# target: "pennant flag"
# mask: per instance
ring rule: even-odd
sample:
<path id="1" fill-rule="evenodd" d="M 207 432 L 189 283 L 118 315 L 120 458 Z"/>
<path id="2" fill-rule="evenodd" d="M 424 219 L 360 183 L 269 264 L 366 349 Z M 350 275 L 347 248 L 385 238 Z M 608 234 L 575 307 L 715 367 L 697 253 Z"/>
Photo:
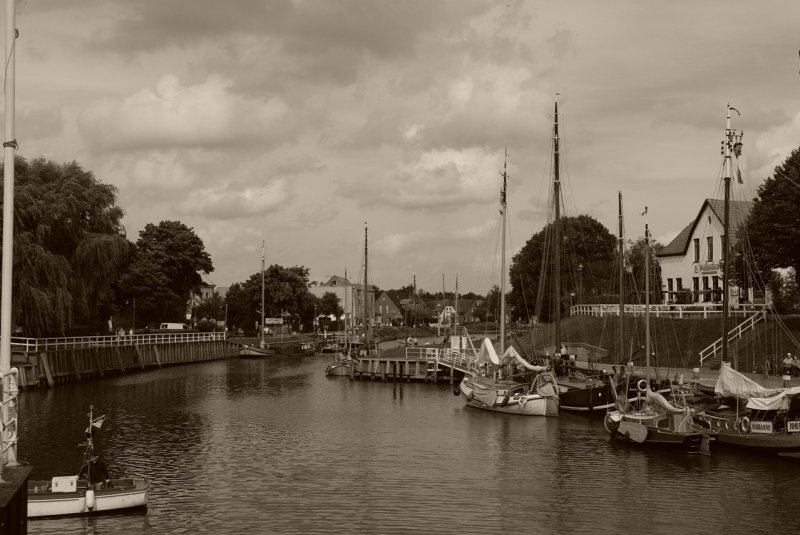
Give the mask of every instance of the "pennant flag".
<path id="1" fill-rule="evenodd" d="M 99 417 L 92 420 L 91 425 L 90 427 L 100 429 L 106 417 L 105 415 Z M 88 433 L 90 432 L 90 428 L 87 428 L 85 432 Z"/>

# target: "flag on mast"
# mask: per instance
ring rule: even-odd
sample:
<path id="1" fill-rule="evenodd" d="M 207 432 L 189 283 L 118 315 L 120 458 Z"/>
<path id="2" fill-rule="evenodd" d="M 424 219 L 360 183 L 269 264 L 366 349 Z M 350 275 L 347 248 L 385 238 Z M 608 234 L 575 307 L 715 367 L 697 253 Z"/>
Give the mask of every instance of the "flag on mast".
<path id="1" fill-rule="evenodd" d="M 92 420 L 89 428 L 88 426 L 85 432 L 88 433 L 90 432 L 91 428 L 95 428 L 100 429 L 102 426 L 106 417 L 107 416 L 103 415 L 99 417 Z"/>

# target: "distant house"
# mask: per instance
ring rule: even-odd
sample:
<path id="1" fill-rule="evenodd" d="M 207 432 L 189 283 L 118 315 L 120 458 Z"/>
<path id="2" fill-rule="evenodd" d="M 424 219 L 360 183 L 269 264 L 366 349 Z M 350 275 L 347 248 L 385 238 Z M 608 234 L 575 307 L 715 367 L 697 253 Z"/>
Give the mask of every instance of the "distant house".
<path id="1" fill-rule="evenodd" d="M 722 282 L 723 276 L 721 260 L 723 255 L 724 211 L 724 201 L 717 199 L 705 199 L 698 214 L 658 255 L 662 277 L 662 287 L 665 303 L 679 302 L 687 298 L 691 303 L 704 302 L 722 302 Z M 739 230 L 753 206 L 752 202 L 731 200 L 729 206 L 730 247 L 732 251 L 737 242 Z M 742 288 L 731 284 L 729 288 L 731 304 L 763 300 L 763 294 L 754 292 L 753 286 L 746 281 Z"/>
<path id="2" fill-rule="evenodd" d="M 477 313 L 478 309 L 483 306 L 484 302 L 483 300 L 471 299 L 465 299 L 463 300 L 459 300 L 458 305 L 458 316 L 463 324 L 475 323 L 481 321 Z"/>
<path id="3" fill-rule="evenodd" d="M 390 324 L 399 326 L 404 324 L 404 313 L 399 304 L 385 291 L 375 300 L 373 317 L 375 322 L 380 325 Z"/>
<path id="4" fill-rule="evenodd" d="M 326 282 L 308 288 L 309 292 L 320 299 L 326 293 L 332 293 L 336 295 L 339 300 L 339 306 L 343 309 L 345 318 L 346 316 L 349 325 L 358 325 L 363 323 L 364 313 L 364 288 L 363 284 L 353 284 L 345 277 L 334 275 Z M 375 292 L 375 287 L 370 285 L 367 295 L 367 311 L 374 310 Z"/>
<path id="5" fill-rule="evenodd" d="M 413 325 L 416 323 L 423 323 L 432 315 L 431 311 L 422 299 L 415 295 L 409 298 L 400 299 L 400 307 L 406 319 L 406 324 Z"/>

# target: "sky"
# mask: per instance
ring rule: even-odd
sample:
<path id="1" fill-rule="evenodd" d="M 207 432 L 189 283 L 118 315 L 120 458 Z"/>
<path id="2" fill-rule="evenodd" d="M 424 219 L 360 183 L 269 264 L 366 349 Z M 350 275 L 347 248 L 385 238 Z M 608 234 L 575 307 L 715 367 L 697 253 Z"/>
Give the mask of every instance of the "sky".
<path id="1" fill-rule="evenodd" d="M 665 244 L 696 216 L 704 199 L 719 197 L 726 103 L 735 107 L 731 127 L 744 131 L 743 185 L 735 185 L 734 198 L 753 199 L 759 184 L 800 144 L 800 2 L 642 1 L 314 0 L 16 0 L 16 132 L 21 157 L 78 162 L 103 182 L 117 186 L 128 239 L 135 241 L 146 224 L 175 219 L 192 228 L 203 241 L 216 269 L 207 278 L 220 287 L 244 281 L 260 270 L 263 240 L 267 264 L 308 267 L 311 281 L 325 282 L 332 275 L 362 276 L 365 222 L 369 230 L 369 281 L 386 290 L 412 284 L 427 291 L 454 290 L 457 275 L 460 292 L 485 293 L 499 281 L 499 194 L 505 151 L 508 155 L 508 259 L 545 225 L 552 172 L 553 101 L 559 100 L 561 172 L 567 215 L 589 214 L 617 234 L 617 191 L 623 194 L 626 237 L 633 239 L 643 234 L 645 205 L 651 233 Z"/>

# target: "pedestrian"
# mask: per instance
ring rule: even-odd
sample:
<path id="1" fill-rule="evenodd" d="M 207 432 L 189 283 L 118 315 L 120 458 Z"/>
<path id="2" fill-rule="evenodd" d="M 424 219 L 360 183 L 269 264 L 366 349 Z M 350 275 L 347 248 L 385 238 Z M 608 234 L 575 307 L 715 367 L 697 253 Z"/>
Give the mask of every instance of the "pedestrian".
<path id="1" fill-rule="evenodd" d="M 782 371 L 782 375 L 790 375 L 793 370 L 793 361 L 791 353 L 787 353 L 787 356 L 783 359 L 782 364 L 783 364 Z"/>
<path id="2" fill-rule="evenodd" d="M 796 377 L 800 375 L 800 359 L 796 356 L 794 356 L 792 360 L 792 374 L 795 378 Z"/>

